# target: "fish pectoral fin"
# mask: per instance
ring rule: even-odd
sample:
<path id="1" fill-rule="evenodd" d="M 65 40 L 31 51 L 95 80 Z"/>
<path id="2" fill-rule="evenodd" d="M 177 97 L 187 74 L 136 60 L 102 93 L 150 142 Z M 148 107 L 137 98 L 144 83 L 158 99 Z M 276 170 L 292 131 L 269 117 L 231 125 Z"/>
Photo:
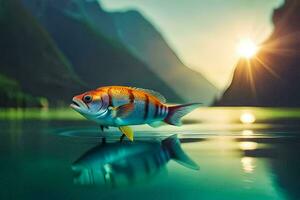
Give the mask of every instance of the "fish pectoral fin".
<path id="1" fill-rule="evenodd" d="M 118 117 L 123 118 L 127 116 L 133 111 L 134 107 L 134 103 L 129 103 L 121 106 L 117 106 L 119 107 L 114 108 L 115 112 L 115 116 Z"/>
<path id="2" fill-rule="evenodd" d="M 125 135 L 126 135 L 127 138 L 131 141 L 133 141 L 134 133 L 132 129 L 128 126 L 122 126 L 118 128 L 120 129 L 119 130 Z"/>

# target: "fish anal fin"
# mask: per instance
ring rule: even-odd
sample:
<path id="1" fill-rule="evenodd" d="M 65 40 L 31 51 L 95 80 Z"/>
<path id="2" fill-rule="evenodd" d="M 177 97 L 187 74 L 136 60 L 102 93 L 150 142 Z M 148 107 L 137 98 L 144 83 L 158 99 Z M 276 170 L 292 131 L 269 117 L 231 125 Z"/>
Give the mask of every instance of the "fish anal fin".
<path id="1" fill-rule="evenodd" d="M 130 103 L 114 108 L 115 112 L 115 116 L 118 117 L 123 118 L 127 116 L 133 111 L 134 107 L 134 103 Z"/>
<path id="2" fill-rule="evenodd" d="M 161 101 L 159 102 L 166 103 L 166 99 L 163 95 L 158 92 L 148 89 L 138 88 L 132 88 L 134 89 L 148 93 L 155 97 L 159 100 Z"/>
<path id="3" fill-rule="evenodd" d="M 119 130 L 125 135 L 126 135 L 127 138 L 131 141 L 133 141 L 134 133 L 132 129 L 128 126 L 122 126 L 118 128 L 120 129 Z"/>

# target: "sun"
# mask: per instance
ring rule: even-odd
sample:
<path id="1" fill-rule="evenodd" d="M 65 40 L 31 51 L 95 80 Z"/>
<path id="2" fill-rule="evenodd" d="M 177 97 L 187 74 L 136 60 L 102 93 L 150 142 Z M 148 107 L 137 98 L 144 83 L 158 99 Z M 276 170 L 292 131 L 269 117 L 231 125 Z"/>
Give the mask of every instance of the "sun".
<path id="1" fill-rule="evenodd" d="M 241 40 L 237 46 L 237 52 L 239 56 L 245 58 L 249 59 L 253 57 L 257 52 L 259 48 L 258 47 L 251 39 L 245 39 Z"/>
<path id="2" fill-rule="evenodd" d="M 250 124 L 254 123 L 256 119 L 254 115 L 252 113 L 248 112 L 243 112 L 245 113 L 242 113 L 240 117 L 240 121 L 244 124 Z"/>

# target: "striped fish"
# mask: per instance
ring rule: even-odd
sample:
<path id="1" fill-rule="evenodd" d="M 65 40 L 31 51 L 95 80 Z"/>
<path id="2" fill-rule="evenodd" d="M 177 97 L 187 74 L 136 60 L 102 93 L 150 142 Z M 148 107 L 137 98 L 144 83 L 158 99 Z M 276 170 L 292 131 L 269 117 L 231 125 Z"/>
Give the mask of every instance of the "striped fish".
<path id="1" fill-rule="evenodd" d="M 159 93 L 152 90 L 122 86 L 109 86 L 105 87 L 101 87 L 95 90 L 89 91 L 73 97 L 73 102 L 70 106 L 75 110 L 85 117 L 98 123 L 102 128 L 111 126 L 118 127 L 123 134 L 121 138 L 123 138 L 125 134 L 129 140 L 133 141 L 133 132 L 129 125 L 133 125 L 148 124 L 153 127 L 156 127 L 164 123 L 177 126 L 181 126 L 181 117 L 182 117 L 198 107 L 199 107 L 200 103 L 195 103 L 171 106 L 166 104 L 166 99 Z"/>

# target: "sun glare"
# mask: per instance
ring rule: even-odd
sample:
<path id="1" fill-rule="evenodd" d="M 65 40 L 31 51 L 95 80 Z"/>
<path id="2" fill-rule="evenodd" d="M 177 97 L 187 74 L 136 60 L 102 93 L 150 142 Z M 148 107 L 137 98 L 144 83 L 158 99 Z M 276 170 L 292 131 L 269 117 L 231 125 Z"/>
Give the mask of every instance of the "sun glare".
<path id="1" fill-rule="evenodd" d="M 255 120 L 255 116 L 251 113 L 249 112 L 246 112 L 242 114 L 241 113 L 240 120 L 243 124 L 250 124 L 254 123 L 256 119 Z"/>
<path id="2" fill-rule="evenodd" d="M 243 57 L 249 59 L 253 57 L 257 52 L 258 50 L 258 46 L 250 39 L 243 39 L 245 40 L 241 40 L 237 46 L 237 52 L 240 57 Z"/>

